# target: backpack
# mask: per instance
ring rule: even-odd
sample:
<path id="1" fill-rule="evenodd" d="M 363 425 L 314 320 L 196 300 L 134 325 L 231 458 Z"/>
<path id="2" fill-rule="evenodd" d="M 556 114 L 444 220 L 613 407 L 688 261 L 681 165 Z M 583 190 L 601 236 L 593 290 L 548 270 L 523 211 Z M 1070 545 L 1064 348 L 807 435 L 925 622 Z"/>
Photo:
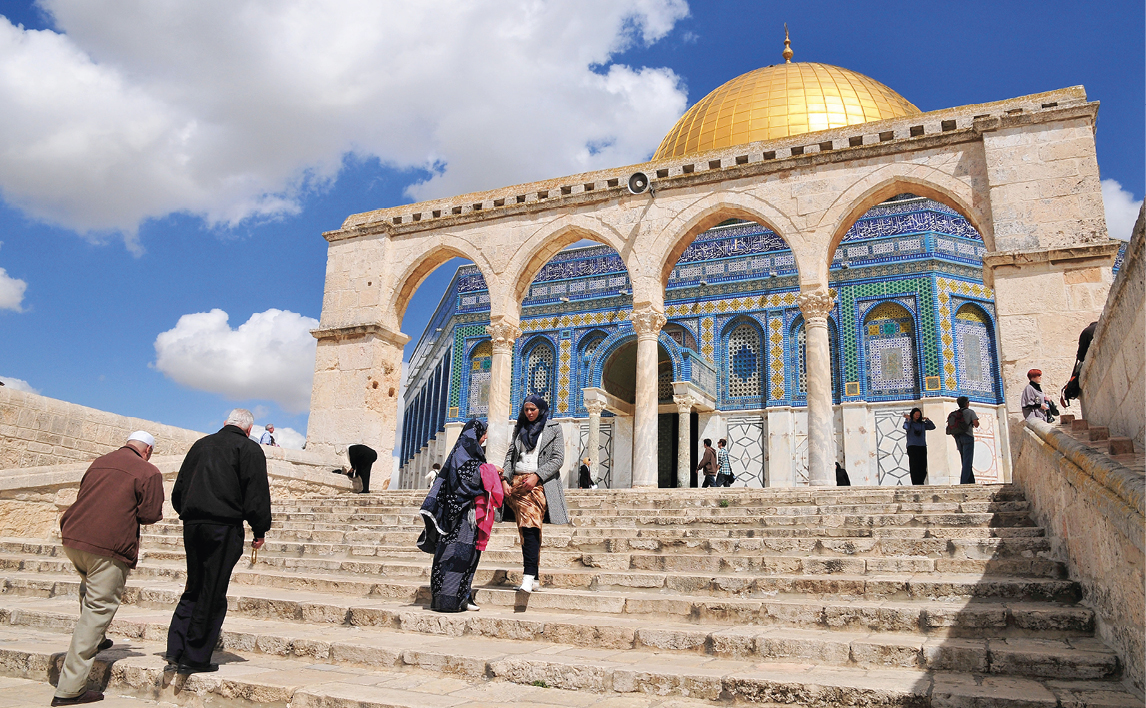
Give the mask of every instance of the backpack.
<path id="1" fill-rule="evenodd" d="M 966 417 L 962 414 L 963 409 L 956 409 L 948 414 L 946 422 L 945 434 L 952 436 L 966 434 L 967 428 Z"/>

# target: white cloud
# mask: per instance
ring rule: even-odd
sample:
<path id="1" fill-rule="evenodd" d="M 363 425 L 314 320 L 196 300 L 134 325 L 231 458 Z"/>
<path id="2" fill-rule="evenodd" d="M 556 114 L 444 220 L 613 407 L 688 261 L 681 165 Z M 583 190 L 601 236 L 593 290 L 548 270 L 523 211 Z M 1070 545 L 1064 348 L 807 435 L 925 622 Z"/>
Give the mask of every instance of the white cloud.
<path id="1" fill-rule="evenodd" d="M 458 0 L 435 3 L 365 0 L 330 3 L 203 0 L 193 3 L 93 0 L 40 0 L 60 32 L 25 30 L 0 17 L 0 138 L 0 194 L 33 217 L 97 236 L 122 231 L 132 246 L 134 229 L 144 220 L 176 212 L 198 214 L 214 225 L 297 212 L 301 193 L 336 177 L 345 155 L 375 156 L 391 166 L 433 168 L 435 176 L 411 189 L 411 196 L 421 199 L 644 160 L 685 107 L 686 97 L 677 76 L 666 68 L 635 68 L 611 63 L 612 57 L 635 43 L 661 40 L 688 11 L 685 0 Z"/>
<path id="2" fill-rule="evenodd" d="M 19 312 L 23 312 L 21 304 L 27 285 L 25 281 L 9 276 L 4 268 L 0 268 L 0 310 L 5 309 L 13 310 Z"/>
<path id="3" fill-rule="evenodd" d="M 289 449 L 301 450 L 306 440 L 306 435 L 288 427 L 276 426 L 274 434 L 272 434 L 279 446 Z M 250 437 L 257 442 L 265 431 L 265 427 L 260 425 L 253 425 L 251 430 Z"/>
<path id="4" fill-rule="evenodd" d="M 1101 188 L 1109 237 L 1125 241 L 1130 239 L 1134 226 L 1143 203 L 1141 199 L 1135 201 L 1132 194 L 1123 188 L 1119 182 L 1113 179 L 1106 179 L 1101 181 Z"/>
<path id="5" fill-rule="evenodd" d="M 0 375 L 0 382 L 3 382 L 4 386 L 11 389 L 36 394 L 40 394 L 39 390 L 31 386 L 27 381 L 17 378 Z"/>
<path id="6" fill-rule="evenodd" d="M 158 335 L 154 344 L 157 356 L 155 366 L 174 381 L 190 388 L 221 394 L 231 400 L 262 399 L 276 402 L 286 411 L 296 413 L 308 410 L 315 362 L 316 342 L 309 331 L 318 326 L 317 320 L 291 312 L 272 309 L 253 315 L 235 330 L 229 326 L 227 313 L 218 308 L 205 313 L 183 315 L 174 328 Z"/>

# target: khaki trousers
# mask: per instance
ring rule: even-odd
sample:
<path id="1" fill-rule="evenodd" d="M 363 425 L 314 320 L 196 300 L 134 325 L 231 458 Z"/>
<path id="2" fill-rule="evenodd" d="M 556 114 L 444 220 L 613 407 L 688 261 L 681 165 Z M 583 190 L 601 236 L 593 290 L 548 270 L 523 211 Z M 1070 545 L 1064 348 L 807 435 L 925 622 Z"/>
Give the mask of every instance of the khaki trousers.
<path id="1" fill-rule="evenodd" d="M 80 615 L 60 675 L 55 696 L 62 698 L 73 698 L 84 693 L 99 643 L 104 639 L 105 633 L 120 605 L 129 570 L 128 565 L 119 560 L 64 546 L 64 551 L 81 577 L 80 591 Z"/>

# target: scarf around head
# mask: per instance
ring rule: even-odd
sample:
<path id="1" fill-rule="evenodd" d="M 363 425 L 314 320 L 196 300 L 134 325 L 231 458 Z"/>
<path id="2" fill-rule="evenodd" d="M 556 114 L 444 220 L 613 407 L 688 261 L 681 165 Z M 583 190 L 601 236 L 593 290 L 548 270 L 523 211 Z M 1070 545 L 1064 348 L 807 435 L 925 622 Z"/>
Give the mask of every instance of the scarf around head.
<path id="1" fill-rule="evenodd" d="M 464 466 L 475 460 L 480 464 L 486 461 L 484 451 L 481 446 L 480 441 L 487 428 L 485 423 L 477 419 L 472 419 L 465 424 L 439 476 L 444 477 L 444 491 L 464 499 L 471 499 L 483 493 L 479 478 L 477 485 L 473 485 L 462 472 Z"/>
<path id="2" fill-rule="evenodd" d="M 526 398 L 522 405 L 516 425 L 516 438 L 522 442 L 525 451 L 529 452 L 536 448 L 540 437 L 545 427 L 549 410 L 548 404 L 544 398 L 536 394 L 532 394 Z M 530 402 L 538 408 L 539 414 L 536 420 L 531 423 L 526 416 L 524 406 Z"/>

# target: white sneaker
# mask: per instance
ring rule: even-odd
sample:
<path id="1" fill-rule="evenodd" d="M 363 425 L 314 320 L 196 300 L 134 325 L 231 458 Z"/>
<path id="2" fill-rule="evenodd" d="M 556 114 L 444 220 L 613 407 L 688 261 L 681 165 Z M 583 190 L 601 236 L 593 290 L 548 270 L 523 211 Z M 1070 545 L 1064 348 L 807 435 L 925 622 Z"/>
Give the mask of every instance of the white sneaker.
<path id="1" fill-rule="evenodd" d="M 475 604 L 471 603 L 467 603 L 465 609 L 467 611 L 475 612 L 480 611 L 480 607 Z"/>
<path id="2" fill-rule="evenodd" d="M 516 589 L 516 590 L 530 593 L 539 587 L 535 580 L 534 576 L 530 575 L 523 575 L 522 583 Z"/>

